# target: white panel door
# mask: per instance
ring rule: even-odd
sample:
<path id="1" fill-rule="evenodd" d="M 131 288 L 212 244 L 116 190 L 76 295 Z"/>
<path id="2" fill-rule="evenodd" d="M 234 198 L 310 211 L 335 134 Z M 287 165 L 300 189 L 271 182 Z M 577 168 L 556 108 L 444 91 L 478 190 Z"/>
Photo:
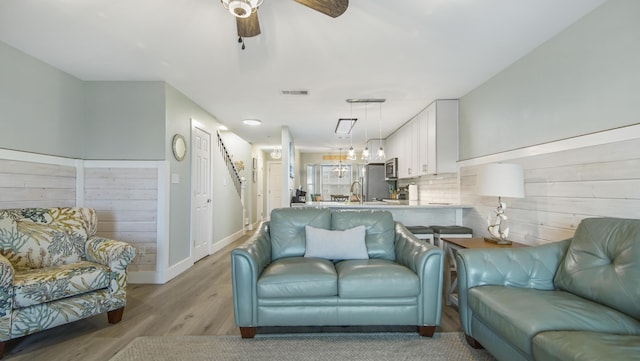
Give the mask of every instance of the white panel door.
<path id="1" fill-rule="evenodd" d="M 268 205 L 266 218 L 270 219 L 271 210 L 275 208 L 279 208 L 281 205 L 281 200 L 282 194 L 281 190 L 282 170 L 282 166 L 281 162 L 269 162 L 267 171 L 268 175 L 267 181 L 268 181 L 267 187 L 268 191 Z"/>
<path id="2" fill-rule="evenodd" d="M 264 213 L 265 209 L 264 198 L 263 193 L 264 195 L 264 185 L 263 172 L 264 174 L 263 160 L 262 156 L 259 156 L 257 161 L 256 178 L 257 187 L 256 198 L 256 205 L 257 221 L 262 222 L 264 219 Z"/>
<path id="3" fill-rule="evenodd" d="M 192 221 L 192 249 L 193 261 L 195 262 L 210 254 L 211 248 L 212 226 L 211 166 L 211 137 L 209 133 L 194 126 L 192 132 L 192 188 L 193 192 Z"/>

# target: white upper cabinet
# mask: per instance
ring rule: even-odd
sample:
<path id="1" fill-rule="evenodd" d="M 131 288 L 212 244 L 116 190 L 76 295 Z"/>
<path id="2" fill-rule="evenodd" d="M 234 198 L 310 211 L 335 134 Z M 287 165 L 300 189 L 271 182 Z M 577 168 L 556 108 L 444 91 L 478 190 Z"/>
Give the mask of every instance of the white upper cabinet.
<path id="1" fill-rule="evenodd" d="M 394 156 L 398 158 L 398 178 L 411 178 L 425 175 L 441 173 L 453 173 L 457 171 L 456 163 L 458 158 L 458 100 L 436 100 L 399 129 L 387 140 L 387 144 L 393 144 L 393 150 L 395 154 L 389 154 L 389 158 Z"/>
<path id="2" fill-rule="evenodd" d="M 424 112 L 425 124 L 420 131 L 420 141 L 421 147 L 426 143 L 426 149 L 420 149 L 420 167 L 421 175 L 429 174 L 448 173 L 453 173 L 457 172 L 458 149 L 458 100 L 437 100 L 427 107 Z"/>

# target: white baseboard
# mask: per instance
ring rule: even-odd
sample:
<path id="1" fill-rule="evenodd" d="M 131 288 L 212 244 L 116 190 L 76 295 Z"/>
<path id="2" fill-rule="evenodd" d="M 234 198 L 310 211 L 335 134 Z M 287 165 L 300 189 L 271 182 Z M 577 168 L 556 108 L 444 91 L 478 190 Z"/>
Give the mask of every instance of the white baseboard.
<path id="1" fill-rule="evenodd" d="M 127 284 L 162 284 L 159 274 L 155 271 L 127 271 Z"/>
<path id="2" fill-rule="evenodd" d="M 221 250 L 228 245 L 245 235 L 245 231 L 241 230 L 228 236 L 212 244 L 211 254 L 213 254 Z"/>
<path id="3" fill-rule="evenodd" d="M 168 268 L 165 274 L 165 278 L 162 283 L 168 282 L 172 279 L 189 269 L 194 263 L 192 257 L 188 257 L 173 265 Z"/>

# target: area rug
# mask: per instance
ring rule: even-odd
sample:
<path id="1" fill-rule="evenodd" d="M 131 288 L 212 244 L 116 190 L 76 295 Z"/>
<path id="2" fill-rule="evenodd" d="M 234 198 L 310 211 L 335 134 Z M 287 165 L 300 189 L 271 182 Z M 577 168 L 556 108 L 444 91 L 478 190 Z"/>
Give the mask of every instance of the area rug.
<path id="1" fill-rule="evenodd" d="M 330 360 L 369 361 L 383 360 L 460 361 L 465 360 L 496 361 L 487 351 L 474 349 L 466 344 L 463 333 L 436 333 L 433 338 L 420 337 L 416 334 L 399 333 L 353 334 L 310 334 L 258 335 L 253 339 L 242 339 L 238 336 L 162 336 L 138 337 L 116 354 L 110 361 L 139 361 L 143 360 L 166 361 L 196 361 L 219 360 L 244 361 L 269 360 L 287 361 L 316 360 Z"/>

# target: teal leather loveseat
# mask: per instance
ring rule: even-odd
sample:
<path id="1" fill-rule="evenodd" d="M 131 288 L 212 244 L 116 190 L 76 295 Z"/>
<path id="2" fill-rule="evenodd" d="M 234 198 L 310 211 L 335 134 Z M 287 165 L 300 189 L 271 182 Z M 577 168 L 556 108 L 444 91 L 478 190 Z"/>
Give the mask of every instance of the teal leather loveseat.
<path id="1" fill-rule="evenodd" d="M 482 249 L 458 251 L 456 258 L 459 282 L 459 311 L 461 323 L 469 343 L 477 347 L 483 346 L 500 361 L 535 360 L 542 361 L 577 360 L 640 360 L 640 220 L 608 218 L 582 219 L 572 239 L 540 246 L 509 249 Z"/>
<path id="2" fill-rule="evenodd" d="M 417 239 L 400 223 L 395 222 L 388 211 L 372 210 L 330 210 L 326 208 L 293 207 L 272 210 L 270 222 L 265 222 L 256 234 L 244 244 L 231 252 L 232 281 L 235 323 L 239 326 L 243 338 L 253 338 L 258 326 L 326 326 L 415 325 L 422 336 L 432 336 L 441 319 L 443 254 L 442 250 Z M 356 239 L 363 242 L 359 245 L 364 254 L 341 254 L 352 251 L 342 248 Z M 329 245 L 326 256 L 310 254 L 311 250 L 320 248 Z M 363 231 L 359 236 L 344 236 L 358 230 Z M 322 233 L 323 237 L 312 236 L 311 230 Z"/>

